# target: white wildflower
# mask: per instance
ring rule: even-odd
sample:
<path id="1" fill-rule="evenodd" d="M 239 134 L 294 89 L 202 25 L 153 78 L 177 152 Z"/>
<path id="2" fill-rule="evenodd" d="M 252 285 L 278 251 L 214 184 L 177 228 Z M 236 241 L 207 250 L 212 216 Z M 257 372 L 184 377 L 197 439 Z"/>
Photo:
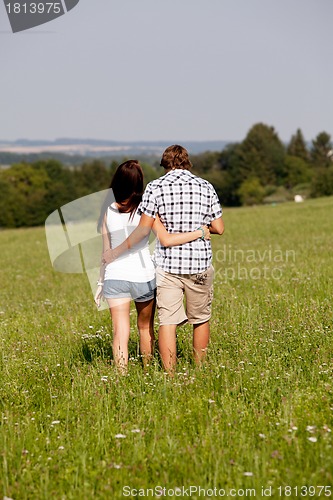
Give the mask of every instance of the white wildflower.
<path id="1" fill-rule="evenodd" d="M 314 426 L 308 425 L 306 428 L 307 431 L 311 433 L 313 433 L 315 431 L 316 427 L 317 426 Z"/>

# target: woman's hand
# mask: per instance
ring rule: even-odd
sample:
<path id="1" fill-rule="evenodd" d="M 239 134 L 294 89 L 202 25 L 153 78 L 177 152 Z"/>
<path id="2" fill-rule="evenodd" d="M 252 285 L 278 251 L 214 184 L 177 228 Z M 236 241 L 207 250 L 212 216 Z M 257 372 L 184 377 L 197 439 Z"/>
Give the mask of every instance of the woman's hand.
<path id="1" fill-rule="evenodd" d="M 102 257 L 102 264 L 106 265 L 109 264 L 115 260 L 116 260 L 116 256 L 114 251 L 110 248 L 103 252 Z"/>
<path id="2" fill-rule="evenodd" d="M 96 304 L 97 307 L 99 308 L 101 304 L 102 294 L 103 287 L 102 285 L 98 285 L 94 298 L 94 300 Z"/>
<path id="3" fill-rule="evenodd" d="M 201 228 L 204 232 L 204 239 L 206 240 L 210 240 L 211 238 L 210 230 L 209 230 L 208 226 L 201 226 Z"/>

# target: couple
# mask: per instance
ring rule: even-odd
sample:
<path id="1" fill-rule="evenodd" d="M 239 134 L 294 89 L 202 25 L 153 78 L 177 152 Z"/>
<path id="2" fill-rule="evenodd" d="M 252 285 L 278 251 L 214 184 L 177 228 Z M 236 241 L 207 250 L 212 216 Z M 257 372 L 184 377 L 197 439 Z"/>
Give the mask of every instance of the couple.
<path id="1" fill-rule="evenodd" d="M 157 285 L 156 299 L 159 321 L 159 353 L 165 370 L 172 374 L 176 365 L 176 326 L 188 321 L 193 327 L 193 348 L 195 361 L 199 364 L 204 360 L 210 333 L 209 324 L 213 291 L 213 273 L 210 234 L 223 234 L 224 230 L 221 207 L 216 192 L 211 184 L 189 172 L 192 166 L 186 149 L 178 145 L 167 147 L 162 157 L 161 165 L 165 170 L 165 175 L 149 183 L 143 194 L 143 172 L 137 161 L 130 160 L 119 166 L 111 182 L 110 188 L 116 200 L 111 205 L 107 199 L 102 208 L 98 226 L 103 237 L 103 263 L 94 302 L 99 306 L 102 294 L 108 302 L 113 324 L 113 353 L 115 362 L 120 369 L 126 369 L 128 360 L 128 343 L 130 331 L 130 300 L 134 299 L 138 316 L 137 322 L 140 336 L 140 350 L 145 363 L 153 356 L 154 334 L 155 290 Z M 153 264 L 149 253 L 148 240 L 151 229 L 157 237 Z M 186 314 L 183 302 L 184 294 L 186 298 Z"/>

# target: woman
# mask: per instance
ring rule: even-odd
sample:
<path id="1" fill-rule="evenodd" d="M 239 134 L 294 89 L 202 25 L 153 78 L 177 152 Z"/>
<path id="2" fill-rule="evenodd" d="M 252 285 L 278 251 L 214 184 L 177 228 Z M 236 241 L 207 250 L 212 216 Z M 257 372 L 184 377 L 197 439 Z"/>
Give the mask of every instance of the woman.
<path id="1" fill-rule="evenodd" d="M 154 327 L 155 293 L 156 286 L 154 266 L 150 256 L 147 236 L 141 243 L 130 249 L 119 259 L 107 265 L 102 265 L 95 300 L 98 307 L 102 296 L 108 301 L 113 327 L 113 353 L 114 361 L 121 371 L 125 371 L 128 363 L 128 344 L 130 332 L 130 301 L 134 300 L 137 312 L 137 323 L 140 339 L 140 351 L 145 365 L 152 356 L 154 347 Z M 103 253 L 121 244 L 138 225 L 141 220 L 137 210 L 142 198 L 144 184 L 143 179 L 143 172 L 137 160 L 130 160 L 123 163 L 117 168 L 110 185 L 110 191 L 103 205 L 98 223 L 98 229 L 102 233 L 103 245 Z M 169 234 L 158 218 L 154 224 L 153 229 L 163 246 L 174 246 L 189 242 L 199 238 L 210 238 L 209 230 L 205 226 L 195 231 L 186 233 Z"/>

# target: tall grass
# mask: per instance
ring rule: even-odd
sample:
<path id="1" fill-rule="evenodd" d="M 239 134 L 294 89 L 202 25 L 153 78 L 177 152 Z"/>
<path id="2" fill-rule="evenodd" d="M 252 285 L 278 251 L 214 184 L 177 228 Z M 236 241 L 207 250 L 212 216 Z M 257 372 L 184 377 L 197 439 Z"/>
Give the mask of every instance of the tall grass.
<path id="1" fill-rule="evenodd" d="M 263 497 L 262 486 L 275 498 L 297 497 L 309 491 L 323 497 L 331 491 L 333 471 L 332 429 L 333 405 L 332 289 L 333 277 L 333 198 L 325 198 L 298 204 L 224 210 L 226 231 L 223 237 L 213 237 L 215 277 L 215 294 L 208 361 L 202 368 L 195 368 L 191 358 L 191 330 L 189 326 L 180 327 L 178 334 L 179 358 L 176 377 L 169 379 L 161 370 L 157 353 L 151 366 L 144 372 L 138 352 L 134 309 L 132 315 L 129 375 L 119 376 L 111 363 L 111 326 L 108 311 L 98 312 L 95 308 L 88 281 L 84 275 L 67 275 L 54 272 L 49 261 L 43 228 L 1 231 L 0 341 L 1 345 L 0 370 L 0 495 L 15 499 L 101 499 L 143 496 L 178 496 L 184 492 L 175 488 L 192 488 L 192 498 L 207 498 L 213 492 L 236 497 L 249 496 Z"/>

